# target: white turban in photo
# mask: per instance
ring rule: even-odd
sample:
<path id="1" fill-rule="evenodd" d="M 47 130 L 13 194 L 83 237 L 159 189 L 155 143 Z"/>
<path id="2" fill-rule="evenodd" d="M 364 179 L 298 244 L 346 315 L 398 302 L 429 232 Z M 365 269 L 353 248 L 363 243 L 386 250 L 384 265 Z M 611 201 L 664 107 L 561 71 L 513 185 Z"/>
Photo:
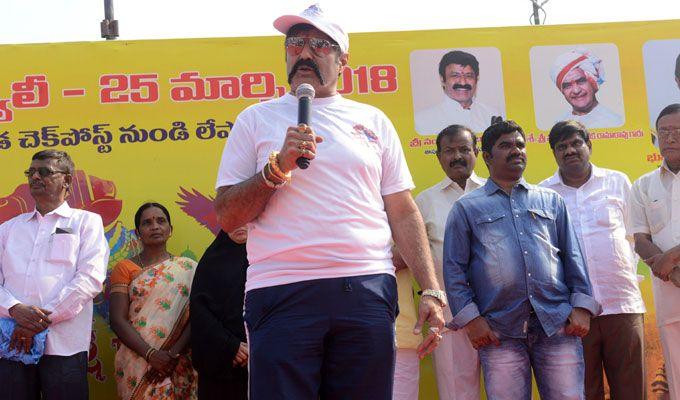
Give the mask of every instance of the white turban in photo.
<path id="1" fill-rule="evenodd" d="M 604 68 L 601 59 L 582 48 L 572 50 L 557 57 L 550 71 L 551 78 L 559 90 L 561 90 L 564 77 L 571 71 L 576 68 L 580 68 L 584 73 L 595 89 L 597 90 L 604 81 Z"/>

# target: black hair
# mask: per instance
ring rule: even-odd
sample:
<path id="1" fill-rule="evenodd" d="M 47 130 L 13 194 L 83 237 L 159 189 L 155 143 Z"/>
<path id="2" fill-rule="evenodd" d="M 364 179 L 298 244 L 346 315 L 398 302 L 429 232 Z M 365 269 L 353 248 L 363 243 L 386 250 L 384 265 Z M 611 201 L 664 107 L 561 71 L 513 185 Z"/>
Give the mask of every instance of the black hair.
<path id="1" fill-rule="evenodd" d="M 583 139 L 585 143 L 590 143 L 589 133 L 583 124 L 574 120 L 558 121 L 551 129 L 549 135 L 549 141 L 550 147 L 553 151 L 556 144 L 561 141 L 566 139 L 574 134 L 578 134 Z"/>
<path id="2" fill-rule="evenodd" d="M 456 64 L 464 66 L 470 66 L 473 70 L 476 76 L 479 77 L 479 63 L 475 56 L 469 53 L 458 50 L 454 50 L 449 52 L 444 55 L 440 61 L 439 66 L 439 73 L 442 78 L 446 78 L 445 75 L 446 71 L 446 67 L 451 64 Z"/>
<path id="3" fill-rule="evenodd" d="M 166 207 L 159 203 L 155 202 L 146 202 L 140 206 L 136 212 L 134 217 L 135 229 L 139 232 L 139 226 L 141 222 L 142 213 L 147 209 L 154 207 L 159 208 L 164 214 L 167 219 L 169 225 L 172 226 L 171 221 L 170 215 Z"/>
<path id="4" fill-rule="evenodd" d="M 481 139 L 482 145 L 482 151 L 491 153 L 493 147 L 499 138 L 503 135 L 515 132 L 518 132 L 524 139 L 525 137 L 524 130 L 515 122 L 511 120 L 505 120 L 503 121 L 497 122 L 489 126 L 484 132 Z"/>
<path id="5" fill-rule="evenodd" d="M 678 113 L 680 113 L 680 103 L 675 103 L 667 106 L 660 112 L 656 120 L 655 124 L 655 128 L 658 129 L 658 124 L 661 118 L 667 115 Z"/>
<path id="6" fill-rule="evenodd" d="M 60 169 L 70 175 L 73 175 L 75 168 L 74 164 L 72 160 L 69 155 L 64 151 L 52 150 L 43 150 L 36 153 L 32 156 L 32 160 L 47 160 L 52 159 L 57 160 L 57 163 Z"/>
<path id="7" fill-rule="evenodd" d="M 679 53 L 676 59 L 675 72 L 675 77 L 680 80 L 680 55 Z"/>
<path id="8" fill-rule="evenodd" d="M 477 138 L 470 128 L 462 125 L 454 124 L 445 128 L 437 135 L 436 142 L 436 150 L 439 155 L 441 151 L 441 142 L 444 137 L 450 137 L 467 132 L 469 133 L 472 139 L 473 148 L 476 148 L 477 144 Z"/>

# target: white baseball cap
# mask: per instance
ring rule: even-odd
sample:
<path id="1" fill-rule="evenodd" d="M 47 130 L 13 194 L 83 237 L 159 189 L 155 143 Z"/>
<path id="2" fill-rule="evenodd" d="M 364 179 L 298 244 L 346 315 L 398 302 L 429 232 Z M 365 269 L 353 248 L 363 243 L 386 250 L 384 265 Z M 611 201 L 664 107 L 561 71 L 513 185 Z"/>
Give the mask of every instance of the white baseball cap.
<path id="1" fill-rule="evenodd" d="M 273 26 L 282 33 L 286 34 L 291 27 L 297 24 L 309 24 L 326 34 L 336 42 L 343 53 L 347 53 L 349 46 L 349 38 L 347 34 L 339 25 L 326 19 L 322 10 L 318 4 L 314 4 L 302 12 L 298 15 L 284 15 L 278 18 L 273 22 Z"/>

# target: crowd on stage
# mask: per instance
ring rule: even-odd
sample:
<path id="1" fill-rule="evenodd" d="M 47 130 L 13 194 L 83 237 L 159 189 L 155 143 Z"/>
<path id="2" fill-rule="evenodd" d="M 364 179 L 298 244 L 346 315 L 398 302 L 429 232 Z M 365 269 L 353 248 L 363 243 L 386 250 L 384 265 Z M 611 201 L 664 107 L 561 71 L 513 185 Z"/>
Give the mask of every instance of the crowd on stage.
<path id="1" fill-rule="evenodd" d="M 542 400 L 643 399 L 647 398 L 644 325 L 645 311 L 636 268 L 640 259 L 652 270 L 655 313 L 664 359 L 658 398 L 680 400 L 680 104 L 668 104 L 656 118 L 655 141 L 664 159 L 660 166 L 632 183 L 624 173 L 592 164 L 594 145 L 584 122 L 572 117 L 556 123 L 549 132 L 549 144 L 558 169 L 536 186 L 523 179 L 529 156 L 522 126 L 490 112 L 480 135 L 478 128 L 449 123 L 438 132 L 435 152 L 445 178 L 413 198 L 414 185 L 397 132 L 388 117 L 377 108 L 338 95 L 338 78 L 349 59 L 349 36 L 315 5 L 296 15 L 284 15 L 273 22 L 283 35 L 289 94 L 248 107 L 237 117 L 217 170 L 215 208 L 222 230 L 198 261 L 170 253 L 167 244 L 173 234 L 172 216 L 164 205 L 153 201 L 140 205 L 134 216 L 135 234 L 140 244 L 138 253 L 117 263 L 107 278 L 109 250 L 100 215 L 68 206 L 76 166 L 67 152 L 51 149 L 35 152 L 25 173 L 36 208 L 0 225 L 0 398 L 16 400 L 88 399 L 87 364 L 93 317 L 93 300 L 105 287 L 110 300 L 109 324 L 121 343 L 115 354 L 116 391 L 120 399 L 308 399 L 417 400 L 421 359 L 432 353 L 439 400 L 480 400 L 483 386 L 486 399 L 531 400 L 534 380 Z M 444 90 L 470 101 L 457 112 L 470 114 L 478 72 L 465 52 L 451 52 L 451 82 L 442 74 Z M 575 85 L 586 85 L 592 70 L 570 63 Z M 488 171 L 488 179 L 480 178 L 474 171 L 480 156 Z M 297 112 L 311 102 L 308 116 Z"/>

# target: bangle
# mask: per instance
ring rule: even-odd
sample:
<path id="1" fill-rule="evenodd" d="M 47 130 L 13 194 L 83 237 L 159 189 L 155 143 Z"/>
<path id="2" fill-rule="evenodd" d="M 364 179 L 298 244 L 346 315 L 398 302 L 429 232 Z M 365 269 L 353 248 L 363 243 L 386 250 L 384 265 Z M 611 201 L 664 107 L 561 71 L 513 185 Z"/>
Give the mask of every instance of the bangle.
<path id="1" fill-rule="evenodd" d="M 269 187 L 275 189 L 277 189 L 285 185 L 289 181 L 284 180 L 280 182 L 273 182 L 272 180 L 268 179 L 265 170 L 269 168 L 270 172 L 270 173 L 273 177 L 277 178 L 279 178 L 275 176 L 277 175 L 271 174 L 271 170 L 269 167 L 269 163 L 266 163 L 261 172 L 261 174 L 265 184 Z"/>
<path id="2" fill-rule="evenodd" d="M 157 351 L 158 350 L 152 347 L 149 347 L 149 348 L 146 352 L 144 357 L 147 362 L 148 362 L 150 357 L 153 353 Z"/>
<path id="3" fill-rule="evenodd" d="M 270 172 L 275 176 L 280 179 L 286 181 L 291 181 L 291 170 L 287 173 L 283 173 L 278 164 L 278 158 L 279 152 L 273 150 L 269 155 L 269 160 L 268 158 L 270 168 Z"/>
<path id="4" fill-rule="evenodd" d="M 268 162 L 263 169 L 265 173 L 266 176 L 270 176 L 268 180 L 276 184 L 283 184 L 287 183 L 287 180 L 283 179 L 282 179 L 273 173 L 271 169 L 271 166 Z M 275 179 L 270 179 L 273 178 Z"/>

